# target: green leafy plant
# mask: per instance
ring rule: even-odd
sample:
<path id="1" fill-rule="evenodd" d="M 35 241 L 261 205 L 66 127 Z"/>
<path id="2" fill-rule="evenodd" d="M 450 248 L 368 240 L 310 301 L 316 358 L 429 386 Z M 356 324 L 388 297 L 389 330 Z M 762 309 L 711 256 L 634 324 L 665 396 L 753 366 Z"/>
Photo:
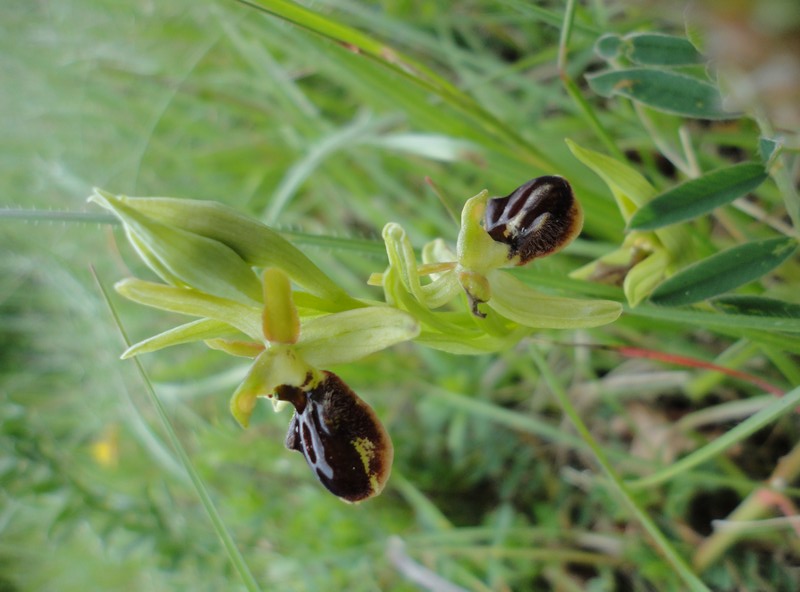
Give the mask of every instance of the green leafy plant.
<path id="1" fill-rule="evenodd" d="M 142 259 L 166 284 L 131 278 L 117 284 L 117 291 L 131 300 L 164 310 L 202 317 L 130 346 L 123 358 L 178 344 L 203 340 L 210 348 L 255 359 L 250 370 L 233 395 L 229 409 L 240 425 L 247 428 L 258 397 L 272 398 L 277 409 L 290 402 L 295 409 L 285 446 L 303 453 L 314 473 L 331 492 L 347 501 L 360 501 L 379 493 L 388 479 L 393 456 L 392 442 L 374 413 L 336 374 L 318 368 L 352 361 L 412 338 L 446 351 L 476 353 L 509 347 L 536 328 L 592 327 L 614 321 L 622 311 L 615 301 L 584 301 L 541 295 L 496 268 L 524 264 L 562 249 L 580 232 L 583 215 L 568 183 L 560 177 L 543 177 L 527 183 L 508 196 L 487 201 L 487 190 L 465 202 L 456 256 L 439 238 L 424 249 L 426 270 L 421 272 L 402 228 L 390 222 L 383 231 L 391 267 L 384 273 L 373 275 L 372 282 L 384 286 L 389 305 L 351 298 L 298 250 L 273 231 L 218 204 L 162 198 L 129 198 L 98 190 L 90 199 L 115 214 L 123 224 L 128 238 Z M 469 312 L 432 312 L 450 303 L 462 290 L 469 303 Z M 258 294 L 254 267 L 262 267 L 263 292 Z M 423 287 L 419 280 L 421 273 L 435 273 L 434 282 Z M 308 291 L 294 293 L 291 279 Z M 491 307 L 487 313 L 478 309 L 483 303 Z"/>
<path id="2" fill-rule="evenodd" d="M 318 590 L 692 589 L 797 590 L 797 480 L 800 473 L 798 259 L 798 86 L 791 78 L 798 23 L 792 2 L 693 3 L 689 11 L 616 3 L 360 3 L 342 0 L 303 4 L 281 0 L 204 3 L 184 1 L 137 6 L 99 0 L 37 5 L 11 1 L 2 19 L 2 95 L 0 256 L 0 587 L 18 590 L 245 589 Z M 136 195 L 173 195 L 193 198 L 131 198 L 97 190 L 92 208 L 81 210 L 88 187 L 97 185 Z"/>

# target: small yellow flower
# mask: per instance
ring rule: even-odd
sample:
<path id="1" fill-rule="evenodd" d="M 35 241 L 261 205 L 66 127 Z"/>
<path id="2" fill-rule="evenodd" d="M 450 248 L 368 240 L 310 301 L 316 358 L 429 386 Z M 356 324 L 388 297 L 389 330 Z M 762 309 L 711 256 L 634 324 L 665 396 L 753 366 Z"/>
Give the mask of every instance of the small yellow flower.
<path id="1" fill-rule="evenodd" d="M 93 459 L 100 465 L 107 468 L 113 468 L 117 466 L 119 459 L 119 427 L 114 423 L 106 428 L 101 436 L 91 444 L 90 452 Z"/>

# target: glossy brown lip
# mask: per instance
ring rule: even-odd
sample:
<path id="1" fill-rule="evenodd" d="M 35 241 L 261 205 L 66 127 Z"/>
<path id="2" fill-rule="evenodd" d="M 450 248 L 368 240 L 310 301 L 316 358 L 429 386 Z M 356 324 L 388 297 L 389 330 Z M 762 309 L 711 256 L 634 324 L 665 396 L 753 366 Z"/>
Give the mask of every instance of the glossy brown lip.
<path id="1" fill-rule="evenodd" d="M 569 243 L 580 231 L 582 224 L 582 215 L 581 210 L 570 185 L 564 178 L 557 176 L 542 176 L 531 180 L 516 189 L 509 196 L 493 198 L 488 201 L 484 216 L 484 228 L 495 241 L 507 244 L 509 248 L 509 260 L 519 256 L 518 264 L 522 265 L 536 258 L 555 253 Z"/>
<path id="2" fill-rule="evenodd" d="M 335 374 L 325 371 L 322 379 L 314 388 L 307 389 L 285 385 L 276 388 L 277 398 L 293 403 L 295 410 L 286 438 L 286 447 L 302 453 L 316 477 L 330 492 L 348 502 L 362 501 L 380 493 L 390 474 L 393 457 L 393 446 L 389 436 L 372 409 L 361 399 Z"/>

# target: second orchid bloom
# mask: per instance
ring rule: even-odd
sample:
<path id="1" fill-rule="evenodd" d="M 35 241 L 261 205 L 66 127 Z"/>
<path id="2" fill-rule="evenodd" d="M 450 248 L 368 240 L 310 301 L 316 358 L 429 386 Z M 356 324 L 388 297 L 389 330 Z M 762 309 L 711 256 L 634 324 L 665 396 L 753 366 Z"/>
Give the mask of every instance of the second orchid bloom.
<path id="1" fill-rule="evenodd" d="M 568 182 L 559 176 L 545 176 L 530 180 L 505 197 L 489 198 L 486 190 L 466 201 L 461 216 L 461 226 L 455 252 L 439 238 L 422 248 L 422 264 L 417 263 L 416 256 L 404 230 L 397 224 L 388 222 L 383 231 L 389 262 L 388 270 L 370 277 L 370 284 L 383 286 L 387 302 L 414 315 L 421 322 L 421 331 L 416 341 L 451 353 L 474 354 L 507 349 L 535 330 L 588 328 L 608 324 L 620 316 L 622 308 L 618 301 L 575 299 L 541 293 L 502 269 L 521 266 L 561 250 L 579 234 L 583 220 L 581 208 Z M 457 303 L 463 293 L 466 300 L 467 310 Z"/>

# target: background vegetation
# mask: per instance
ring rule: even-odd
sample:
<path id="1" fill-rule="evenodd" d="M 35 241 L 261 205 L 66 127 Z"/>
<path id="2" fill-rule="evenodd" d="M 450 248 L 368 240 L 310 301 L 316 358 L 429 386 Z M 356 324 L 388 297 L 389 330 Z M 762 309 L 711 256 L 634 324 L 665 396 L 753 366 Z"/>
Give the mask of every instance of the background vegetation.
<path id="1" fill-rule="evenodd" d="M 627 160 L 661 192 L 722 165 L 758 159 L 759 138 L 783 139 L 784 151 L 771 177 L 746 198 L 680 225 L 692 236 L 688 263 L 751 240 L 797 235 L 790 216 L 796 208 L 797 134 L 767 91 L 745 117 L 719 122 L 662 114 L 620 97 L 602 97 L 587 86 L 584 75 L 606 65 L 593 48 L 603 33 L 658 32 L 684 35 L 683 13 L 672 7 L 666 15 L 652 4 L 525 2 L 320 1 L 305 13 L 284 2 L 60 0 L 4 2 L 0 24 L 0 204 L 0 453 L 0 590 L 245 590 L 160 424 L 135 366 L 117 360 L 125 345 L 89 269 L 93 264 L 104 286 L 131 274 L 148 276 L 109 217 L 84 203 L 93 185 L 129 195 L 163 195 L 223 201 L 280 229 L 356 296 L 379 296 L 364 280 L 386 264 L 379 232 L 387 220 L 402 223 L 417 247 L 438 235 L 452 241 L 458 229 L 448 213 L 484 187 L 501 196 L 539 173 L 568 177 L 586 209 L 585 235 L 563 253 L 538 263 L 520 276 L 545 291 L 624 300 L 620 286 L 570 280 L 567 273 L 621 245 L 625 224 L 605 183 L 571 154 L 564 140 Z M 257 584 L 264 590 L 671 590 L 793 590 L 800 586 L 800 548 L 796 517 L 799 424 L 794 409 L 775 396 L 800 385 L 798 325 L 800 270 L 796 256 L 739 289 L 740 295 L 772 297 L 728 314 L 708 307 L 638 305 L 610 327 L 578 332 L 546 332 L 503 354 L 463 358 L 407 344 L 335 370 L 381 415 L 395 442 L 395 468 L 383 495 L 359 506 L 343 505 L 311 478 L 301 457 L 282 447 L 289 416 L 261 408 L 247 431 L 238 428 L 226 406 L 247 365 L 199 346 L 177 347 L 143 358 L 144 368 Z M 797 26 L 794 4 L 776 1 L 734 15 L 750 32 L 764 29 Z M 180 322 L 116 298 L 113 303 L 133 341 Z M 601 448 L 592 449 L 564 412 L 559 393 L 569 398 Z M 713 36 L 728 19 L 711 11 L 698 21 L 698 37 Z M 644 359 L 625 351 L 584 347 L 587 343 L 641 348 L 672 358 Z M 630 485 L 616 488 L 598 465 L 598 452 Z M 698 360 L 747 373 L 733 376 L 696 365 Z M 758 74 L 758 61 L 743 76 Z"/>

